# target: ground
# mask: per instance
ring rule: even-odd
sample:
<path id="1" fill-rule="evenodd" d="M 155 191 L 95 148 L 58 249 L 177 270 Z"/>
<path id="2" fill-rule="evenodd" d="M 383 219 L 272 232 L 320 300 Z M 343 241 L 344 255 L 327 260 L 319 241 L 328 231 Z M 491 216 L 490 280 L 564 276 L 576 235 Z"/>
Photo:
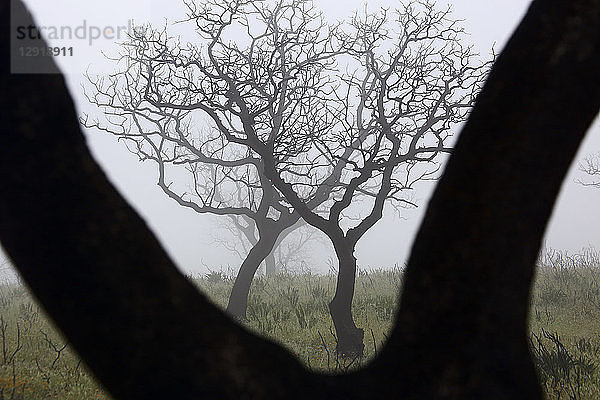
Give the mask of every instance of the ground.
<path id="1" fill-rule="evenodd" d="M 320 371 L 341 372 L 353 369 L 368 362 L 383 347 L 392 324 L 398 293 L 402 285 L 401 270 L 361 271 L 357 277 L 356 292 L 353 308 L 358 326 L 365 330 L 365 356 L 361 359 L 342 359 L 335 355 L 335 333 L 328 313 L 327 304 L 333 295 L 336 280 L 333 275 L 290 274 L 256 278 L 253 284 L 250 297 L 246 325 L 257 332 L 262 333 L 286 346 L 307 366 Z M 548 399 L 600 399 L 600 271 L 599 253 L 589 250 L 577 255 L 551 252 L 541 257 L 531 302 L 530 337 L 533 355 Z M 51 324 L 24 287 L 16 284 L 5 284 L 0 287 L 0 399 L 110 399 Z M 233 282 L 232 278 L 220 273 L 213 273 L 192 279 L 217 304 L 224 308 Z"/>

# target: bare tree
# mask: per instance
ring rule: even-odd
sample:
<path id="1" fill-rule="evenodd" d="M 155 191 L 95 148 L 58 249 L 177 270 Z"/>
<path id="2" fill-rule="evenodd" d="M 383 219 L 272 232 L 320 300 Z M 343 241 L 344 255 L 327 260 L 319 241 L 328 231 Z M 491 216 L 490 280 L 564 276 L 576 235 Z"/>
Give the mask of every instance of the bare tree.
<path id="1" fill-rule="evenodd" d="M 340 34 L 346 50 L 359 66 L 341 78 L 346 84 L 335 92 L 344 108 L 336 117 L 339 130 L 327 131 L 320 135 L 310 132 L 303 141 L 312 145 L 301 154 L 280 156 L 263 143 L 258 135 L 247 134 L 252 147 L 265 161 L 265 173 L 305 221 L 322 231 L 331 240 L 339 262 L 339 271 L 335 295 L 329 306 L 338 337 L 338 352 L 344 354 L 363 354 L 363 330 L 356 327 L 351 310 L 357 264 L 354 251 L 358 242 L 382 217 L 386 202 L 414 205 L 403 194 L 417 182 L 435 177 L 440 167 L 439 155 L 451 152 L 450 139 L 453 126 L 465 120 L 486 75 L 487 63 L 477 63 L 471 49 L 462 44 L 464 32 L 457 22 L 451 19 L 449 9 L 438 11 L 431 2 L 409 2 L 391 16 L 387 9 L 375 14 L 356 14 L 350 23 L 350 29 Z M 333 196 L 329 213 L 323 216 L 307 207 L 307 202 L 326 188 L 332 188 Z M 348 220 L 344 214 L 355 208 L 357 196 L 369 199 L 362 207 L 364 211 Z M 345 173 L 335 179 L 320 167 L 324 165 L 343 169 Z"/>
<path id="2" fill-rule="evenodd" d="M 279 241 L 273 251 L 277 263 L 284 272 L 307 272 L 326 254 L 328 242 L 325 239 L 319 232 L 311 227 L 302 220 L 303 225 L 292 231 L 285 237 L 281 236 Z"/>
<path id="3" fill-rule="evenodd" d="M 579 179 L 576 181 L 581 185 L 594 187 L 596 188 L 600 188 L 600 153 L 595 154 L 587 156 L 579 165 L 579 170 L 585 174 L 585 178 Z"/>
<path id="4" fill-rule="evenodd" d="M 262 160 L 240 146 L 232 145 L 207 130 L 200 130 L 199 134 L 195 135 L 196 130 L 190 129 L 191 121 L 186 119 L 188 112 L 175 111 L 160 107 L 153 108 L 143 101 L 145 91 L 140 86 L 153 80 L 149 75 L 144 75 L 143 71 L 128 67 L 124 73 L 94 82 L 95 92 L 89 100 L 108 110 L 110 126 L 103 126 L 97 121 L 91 121 L 85 115 L 83 124 L 110 132 L 126 142 L 128 148 L 142 160 L 152 160 L 158 168 L 158 186 L 171 198 L 181 205 L 200 213 L 240 217 L 253 223 L 247 226 L 246 234 L 253 235 L 258 231 L 258 238 L 254 241 L 239 270 L 228 302 L 227 311 L 236 318 L 245 318 L 251 281 L 258 267 L 271 251 L 281 233 L 299 220 L 299 215 L 282 202 L 282 197 L 262 173 Z M 182 169 L 192 180 L 181 189 L 176 189 L 173 184 Z"/>
<path id="5" fill-rule="evenodd" d="M 123 62 L 123 71 L 107 77 L 88 78 L 93 87 L 88 96 L 89 100 L 103 110 L 107 117 L 103 123 L 86 115 L 82 119 L 84 125 L 109 132 L 125 142 L 130 150 L 142 160 L 152 160 L 158 168 L 158 184 L 165 193 L 181 205 L 202 213 L 233 216 L 232 222 L 244 221 L 239 226 L 252 245 L 239 270 L 226 310 L 235 317 L 245 318 L 250 283 L 261 262 L 270 254 L 273 248 L 300 219 L 263 173 L 264 161 L 244 142 L 244 126 L 237 121 L 240 111 L 228 97 L 230 84 L 243 91 L 248 99 L 248 105 L 264 129 L 279 133 L 282 128 L 290 132 L 279 141 L 285 146 L 294 146 L 292 133 L 299 129 L 327 130 L 331 109 L 324 98 L 331 83 L 324 73 L 336 52 L 332 47 L 332 37 L 315 38 L 314 34 L 325 26 L 321 16 L 306 2 L 282 1 L 272 8 L 262 2 L 216 0 L 199 5 L 187 1 L 189 20 L 196 23 L 198 32 L 207 42 L 205 47 L 183 46 L 171 41 L 165 29 L 155 31 L 150 27 L 138 27 L 118 61 Z M 249 47 L 243 51 L 225 37 L 224 30 L 235 23 L 248 30 Z M 281 76 L 281 59 L 276 55 L 281 42 L 296 52 L 295 60 L 284 59 L 285 68 L 295 68 L 297 77 Z M 188 187 L 176 188 L 177 169 L 183 169 L 193 178 Z M 324 195 L 308 204 L 312 209 L 328 198 Z M 289 38 L 283 39 L 282 28 L 289 25 Z M 209 129 L 197 128 L 207 125 L 206 116 L 210 119 Z M 256 25 L 265 30 L 253 34 Z"/>
<path id="6" fill-rule="evenodd" d="M 305 371 L 289 353 L 239 327 L 222 314 L 179 273 L 141 219 L 111 185 L 86 148 L 73 106 L 61 75 L 11 75 L 6 61 L 0 66 L 0 165 L 6 190 L 0 198 L 0 241 L 30 288 L 108 391 L 117 399 L 177 398 L 182 399 L 295 399 L 368 398 L 447 399 L 484 398 L 494 399 L 543 398 L 526 342 L 530 286 L 543 233 L 562 182 L 578 146 L 600 107 L 600 0 L 548 1 L 535 1 L 496 62 L 431 201 L 408 263 L 404 288 L 393 332 L 379 358 L 368 368 L 347 376 L 322 376 Z M 6 27 L 11 12 L 33 25 L 22 2 L 1 1 L 0 15 Z M 0 50 L 10 54 L 10 30 L 0 30 Z"/>
<path id="7" fill-rule="evenodd" d="M 351 312 L 356 266 L 354 250 L 359 239 L 382 218 L 385 203 L 415 206 L 406 194 L 418 182 L 438 176 L 440 154 L 449 152 L 452 128 L 465 120 L 487 71 L 487 63 L 478 63 L 470 48 L 462 44 L 464 33 L 458 22 L 451 19 L 449 10 L 437 11 L 431 2 L 410 2 L 394 13 L 382 10 L 378 13 L 357 13 L 347 26 L 327 25 L 310 1 L 287 0 L 263 2 L 213 0 L 201 5 L 187 1 L 188 21 L 193 23 L 204 44 L 184 46 L 168 38 L 166 30 L 138 29 L 126 47 L 124 72 L 95 82 L 91 101 L 107 111 L 109 126 L 84 121 L 134 143 L 133 151 L 144 159 L 153 159 L 159 166 L 159 185 L 175 200 L 200 212 L 240 215 L 255 220 L 260 238 L 241 267 L 228 308 L 235 315 L 244 315 L 249 284 L 260 262 L 270 252 L 279 234 L 301 218 L 330 238 L 339 261 L 338 283 L 330 308 L 341 354 L 362 354 L 364 332 L 356 327 Z M 195 172 L 199 161 L 220 172 L 208 184 L 201 208 L 189 200 L 188 191 L 178 195 L 164 180 L 164 164 L 185 164 Z M 244 206 L 242 211 L 226 207 L 206 207 L 223 185 L 235 187 L 238 201 L 260 201 L 262 206 Z M 192 139 L 194 117 L 213 128 L 204 137 Z M 246 35 L 233 41 L 226 33 L 241 31 Z M 238 281 L 244 296 L 235 296 Z M 366 214 L 356 206 L 361 198 Z M 254 209 L 259 210 L 263 220 L 258 219 Z M 196 189 L 202 180 L 194 178 Z"/>
<path id="8" fill-rule="evenodd" d="M 265 275 L 270 275 L 282 272 L 288 272 L 301 270 L 307 266 L 312 266 L 316 263 L 314 259 L 316 246 L 323 244 L 316 230 L 308 226 L 303 220 L 299 219 L 295 224 L 282 231 L 269 255 L 263 260 Z M 244 216 L 230 215 L 225 220 L 219 219 L 211 230 L 212 237 L 211 242 L 225 248 L 242 260 L 246 258 L 250 250 L 258 241 L 256 226 L 253 220 Z"/>
<path id="9" fill-rule="evenodd" d="M 268 210 L 269 215 L 262 216 L 256 214 L 252 217 L 242 213 L 226 214 L 226 219 L 220 218 L 212 232 L 213 242 L 227 249 L 238 256 L 242 261 L 246 260 L 253 248 L 259 244 L 260 233 L 257 228 L 257 224 L 265 225 L 264 219 L 269 218 L 279 220 Z M 217 175 L 215 165 L 208 164 L 211 174 L 198 179 L 194 174 L 194 187 L 201 188 L 203 193 L 212 193 L 219 202 L 244 204 L 246 198 L 253 196 L 261 188 L 259 184 L 249 184 L 241 177 L 235 177 L 234 182 L 235 189 L 228 201 L 222 193 L 224 189 L 221 181 L 214 179 Z M 278 269 L 276 265 L 280 265 L 283 260 L 276 261 L 274 252 L 285 238 L 305 224 L 303 220 L 296 218 L 289 221 L 283 218 L 276 232 L 271 232 L 277 236 L 274 246 L 267 255 L 268 247 L 261 253 L 252 258 L 258 262 L 263 262 L 265 266 L 265 274 L 270 275 L 275 274 Z M 268 180 L 263 179 L 260 184 L 270 185 Z M 200 168 L 199 164 L 193 163 L 194 168 Z M 230 171 L 231 176 L 236 171 Z M 175 192 L 170 191 L 171 197 Z M 296 251 L 301 251 L 300 247 Z"/>

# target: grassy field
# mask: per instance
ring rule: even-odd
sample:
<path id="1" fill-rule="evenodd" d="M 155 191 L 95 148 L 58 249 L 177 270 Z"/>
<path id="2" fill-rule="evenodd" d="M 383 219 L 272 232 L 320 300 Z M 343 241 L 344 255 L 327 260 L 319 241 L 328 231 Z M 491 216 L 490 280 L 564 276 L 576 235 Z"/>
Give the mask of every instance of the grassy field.
<path id="1" fill-rule="evenodd" d="M 396 295 L 403 284 L 400 270 L 382 271 L 360 272 L 357 280 L 354 310 L 358 326 L 365 329 L 365 357 L 360 360 L 342 360 L 335 356 L 335 337 L 327 307 L 335 286 L 335 276 L 303 274 L 260 277 L 253 284 L 249 305 L 247 326 L 285 345 L 310 368 L 331 372 L 342 372 L 368 362 L 382 347 L 391 326 L 396 305 Z M 589 251 L 575 256 L 559 253 L 548 253 L 541 259 L 533 295 L 530 324 L 531 342 L 536 363 L 549 399 L 600 399 L 600 281 L 600 267 L 597 253 Z M 67 343 L 56 332 L 23 286 L 5 284 L 0 287 L 0 399 L 106 399 L 110 398 L 90 375 Z M 214 272 L 193 280 L 219 305 L 224 308 L 233 280 L 224 274 Z"/>

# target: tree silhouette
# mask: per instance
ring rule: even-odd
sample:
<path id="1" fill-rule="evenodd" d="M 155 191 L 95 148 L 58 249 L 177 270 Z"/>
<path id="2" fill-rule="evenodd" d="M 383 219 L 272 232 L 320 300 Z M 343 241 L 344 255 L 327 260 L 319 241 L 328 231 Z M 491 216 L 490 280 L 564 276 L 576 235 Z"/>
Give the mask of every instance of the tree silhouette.
<path id="1" fill-rule="evenodd" d="M 231 294 L 228 311 L 234 315 L 245 316 L 248 293 L 255 271 L 281 235 L 301 218 L 324 233 L 333 245 L 339 264 L 335 295 L 328 305 L 336 331 L 338 354 L 362 354 L 364 331 L 356 326 L 351 312 L 357 264 L 354 252 L 359 240 L 382 218 L 385 204 L 416 206 L 407 197 L 416 182 L 434 178 L 438 174 L 440 156 L 451 151 L 452 128 L 465 121 L 485 77 L 488 63 L 481 63 L 463 42 L 465 34 L 457 21 L 451 19 L 449 9 L 437 10 L 432 1 L 408 1 L 396 11 L 357 12 L 347 24 L 328 25 L 311 1 L 281 0 L 275 2 L 211 0 L 201 3 L 187 2 L 187 21 L 193 24 L 199 43 L 182 44 L 180 39 L 170 38 L 166 28 L 138 27 L 124 46 L 119 72 L 91 80 L 92 89 L 87 97 L 105 113 L 104 122 L 84 118 L 85 124 L 109 132 L 121 139 L 143 160 L 153 160 L 159 169 L 159 187 L 180 204 L 201 212 L 245 216 L 255 221 L 259 238 L 242 264 Z M 194 176 L 193 189 L 177 192 L 165 178 L 169 166 L 185 166 Z M 240 31 L 244 34 L 236 36 L 227 33 Z"/>
<path id="2" fill-rule="evenodd" d="M 600 188 L 600 153 L 589 155 L 579 164 L 579 170 L 584 174 L 584 178 L 581 178 L 576 181 L 583 186 L 589 186 L 597 188 Z"/>
<path id="3" fill-rule="evenodd" d="M 236 317 L 245 319 L 250 285 L 259 266 L 268 257 L 276 245 L 292 230 L 300 226 L 300 217 L 263 173 L 263 160 L 239 136 L 244 130 L 239 126 L 237 105 L 229 98 L 229 84 L 241 89 L 248 107 L 260 117 L 258 125 L 275 133 L 305 129 L 315 132 L 328 129 L 333 101 L 324 100 L 332 85 L 325 73 L 338 51 L 332 49 L 333 36 L 321 34 L 327 29 L 322 17 L 309 2 L 279 1 L 272 5 L 261 2 L 212 0 L 201 3 L 185 2 L 188 14 L 186 21 L 195 26 L 202 45 L 182 44 L 169 36 L 167 30 L 144 26 L 137 27 L 122 48 L 122 55 L 115 60 L 120 70 L 108 76 L 88 77 L 91 88 L 86 91 L 89 100 L 106 115 L 102 120 L 85 115 L 82 119 L 84 125 L 115 135 L 142 161 L 151 160 L 158 168 L 158 186 L 177 203 L 198 212 L 230 217 L 252 245 L 241 265 L 230 295 L 227 312 Z M 231 42 L 225 33 L 233 26 L 248 31 L 246 39 L 250 42 L 247 48 Z M 309 209 L 317 208 L 327 200 L 331 187 L 308 203 Z M 184 169 L 193 182 L 185 187 L 176 171 Z M 284 47 L 295 55 L 280 61 L 276 55 Z M 282 68 L 292 68 L 296 76 L 292 79 L 279 73 Z M 265 29 L 256 35 L 250 31 L 249 19 L 259 27 Z M 288 136 L 280 141 L 283 146 L 293 147 Z M 286 33 L 290 39 L 281 39 Z"/>
<path id="4" fill-rule="evenodd" d="M 339 265 L 335 295 L 328 306 L 337 334 L 337 354 L 362 356 L 364 331 L 356 326 L 352 313 L 357 261 L 354 253 L 359 240 L 382 218 L 385 205 L 390 201 L 414 205 L 404 197 L 405 191 L 412 189 L 415 182 L 433 178 L 439 170 L 440 155 L 451 152 L 450 141 L 453 127 L 466 119 L 486 75 L 488 62 L 478 63 L 470 48 L 463 44 L 464 32 L 458 22 L 450 18 L 450 9 L 438 10 L 432 1 L 401 2 L 401 8 L 392 13 L 385 9 L 375 14 L 356 13 L 351 22 L 351 29 L 341 34 L 343 46 L 361 67 L 342 79 L 346 84 L 342 98 L 343 111 L 337 120 L 341 126 L 341 132 L 326 132 L 321 136 L 310 132 L 302 142 L 312 144 L 304 153 L 317 153 L 312 158 L 303 154 L 283 160 L 255 135 L 247 134 L 250 145 L 265 161 L 264 172 L 306 222 L 320 230 L 331 240 Z M 335 166 L 341 166 L 348 173 L 336 181 L 328 213 L 319 213 L 307 206 L 306 187 L 316 194 L 331 184 L 331 175 L 322 179 L 323 172 L 314 166 L 322 163 L 321 158 L 334 160 Z M 344 214 L 349 213 L 359 197 L 368 197 L 360 212 L 349 221 Z"/>
<path id="5" fill-rule="evenodd" d="M 542 398 L 529 353 L 526 334 L 530 285 L 541 238 L 562 181 L 581 140 L 600 106 L 600 0 L 535 1 L 495 64 L 432 199 L 412 250 L 394 331 L 380 357 L 365 369 L 347 376 L 325 376 L 307 372 L 288 352 L 236 325 L 198 293 L 177 270 L 143 222 L 114 189 L 89 154 L 61 75 L 11 75 L 6 58 L 0 70 L 0 164 L 5 190 L 0 198 L 0 241 L 31 289 L 101 382 L 118 399 L 176 398 L 253 399 L 399 398 L 491 399 Z M 3 25 L 1 45 L 4 54 L 19 55 L 9 48 L 9 2 L 0 4 Z M 25 14 L 24 5 L 15 1 L 12 13 Z"/>

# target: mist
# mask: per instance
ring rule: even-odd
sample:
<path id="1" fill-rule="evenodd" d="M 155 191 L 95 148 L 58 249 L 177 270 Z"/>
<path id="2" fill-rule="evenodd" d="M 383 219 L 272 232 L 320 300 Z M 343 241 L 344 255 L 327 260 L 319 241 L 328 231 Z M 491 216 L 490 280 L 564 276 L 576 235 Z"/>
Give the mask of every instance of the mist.
<path id="1" fill-rule="evenodd" d="M 90 129 L 85 131 L 87 142 L 94 156 L 112 182 L 141 215 L 183 272 L 194 275 L 217 271 L 235 274 L 242 258 L 216 243 L 215 238 L 221 235 L 216 228 L 226 218 L 198 214 L 177 204 L 166 196 L 156 184 L 156 169 L 147 162 L 142 163 L 112 136 Z M 600 150 L 600 124 L 597 120 L 588 134 L 567 177 L 546 232 L 545 241 L 547 247 L 574 252 L 586 247 L 600 247 L 600 191 L 579 185 L 576 181 L 580 176 L 577 165 L 581 159 Z M 356 253 L 359 269 L 391 268 L 404 265 L 409 255 L 412 242 L 436 182 L 427 182 L 419 185 L 412 195 L 418 207 L 404 209 L 399 212 L 386 206 L 383 217 L 358 243 Z M 114 7 L 125 8 L 117 15 L 111 12 L 111 1 L 105 2 L 102 7 L 79 6 L 59 7 L 41 0 L 26 1 L 41 25 L 69 24 L 76 26 L 85 20 L 104 26 L 122 26 L 133 20 L 137 23 L 148 21 L 158 26 L 183 18 L 183 9 L 165 1 L 134 2 L 130 4 L 114 3 Z M 498 54 L 528 5 L 528 1 L 503 2 L 499 1 L 475 2 L 464 0 L 452 2 L 453 16 L 462 20 L 474 49 L 483 56 L 489 56 L 493 48 Z M 117 46 L 109 40 L 98 40 L 91 46 L 78 46 L 85 51 L 83 56 L 59 59 L 60 67 L 66 72 L 67 83 L 80 114 L 92 111 L 90 103 L 83 94 L 84 71 L 109 72 L 112 64 L 103 54 L 116 54 Z M 322 236 L 311 250 L 310 262 L 303 267 L 314 273 L 328 273 L 331 269 L 332 247 Z M 341 20 L 350 17 L 354 11 L 364 8 L 364 2 L 352 0 L 343 2 L 327 1 L 316 2 L 330 21 Z M 368 9 L 394 6 L 394 2 L 381 0 L 367 2 Z"/>

